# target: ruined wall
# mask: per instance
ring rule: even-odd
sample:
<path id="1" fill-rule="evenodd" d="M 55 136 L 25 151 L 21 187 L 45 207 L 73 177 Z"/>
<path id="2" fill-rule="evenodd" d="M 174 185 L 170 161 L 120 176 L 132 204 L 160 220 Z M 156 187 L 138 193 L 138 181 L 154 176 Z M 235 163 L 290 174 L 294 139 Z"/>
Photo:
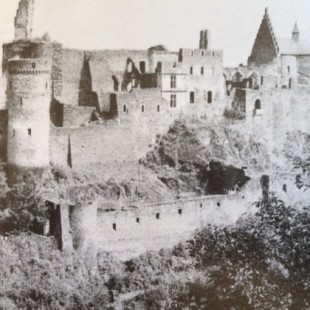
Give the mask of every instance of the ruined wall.
<path id="1" fill-rule="evenodd" d="M 110 252 L 124 260 L 137 256 L 149 250 L 157 251 L 162 248 L 171 248 L 181 241 L 191 237 L 196 231 L 209 224 L 222 224 L 236 221 L 241 214 L 251 209 L 251 203 L 248 201 L 253 201 L 261 195 L 260 190 L 250 198 L 244 194 L 228 196 L 211 196 L 188 200 L 180 200 L 172 202 L 139 206 L 130 210 L 105 212 L 104 210 L 98 210 L 98 231 L 97 235 L 98 251 Z"/>
<path id="2" fill-rule="evenodd" d="M 85 83 L 89 85 L 88 93 L 96 93 L 97 99 L 100 105 L 104 101 L 104 97 L 106 93 L 115 91 L 112 75 L 118 80 L 119 87 L 121 86 L 128 58 L 132 59 L 138 69 L 141 62 L 144 62 L 146 71 L 149 69 L 149 63 L 147 51 L 121 50 L 115 51 L 111 50 L 93 51 L 85 51 L 73 49 L 62 49 L 59 44 L 54 44 L 53 49 L 53 71 L 52 75 L 54 88 L 54 96 L 62 103 L 72 105 L 77 105 L 81 103 L 80 97 L 82 93 Z M 90 95 L 83 105 L 91 105 L 87 101 L 93 101 Z"/>
<path id="3" fill-rule="evenodd" d="M 88 124 L 91 118 L 92 113 L 95 109 L 94 107 L 74 106 L 66 105 L 62 105 L 63 111 L 63 121 L 62 126 L 65 127 L 79 127 L 82 125 Z"/>
<path id="4" fill-rule="evenodd" d="M 168 64 L 170 64 L 178 62 L 179 54 L 180 53 L 174 52 L 165 51 L 161 51 L 151 50 L 153 51 L 149 51 L 149 72 L 151 73 L 155 73 L 156 69 L 164 66 Z"/>
<path id="5" fill-rule="evenodd" d="M 310 115 L 310 109 L 309 101 L 310 91 L 310 87 L 305 85 L 303 86 L 296 86 L 293 93 L 290 103 L 289 110 L 288 114 L 290 115 L 290 128 L 295 130 L 299 130 L 303 132 L 310 133 L 309 119 L 305 116 Z"/>
<path id="6" fill-rule="evenodd" d="M 72 242 L 74 250 L 76 250 L 80 258 L 82 258 L 85 264 L 88 268 L 90 270 L 97 267 L 97 205 L 93 203 L 84 203 L 82 204 L 77 204 L 73 206 L 70 206 L 69 221 L 70 219 L 70 226 L 72 233 Z"/>
<path id="7" fill-rule="evenodd" d="M 310 56 L 298 56 L 297 59 L 297 69 L 299 74 L 298 77 L 298 84 L 305 85 L 309 85 L 310 81 Z"/>
<path id="8" fill-rule="evenodd" d="M 49 234 L 55 237 L 57 241 L 59 250 L 66 252 L 70 252 L 73 249 L 72 244 L 72 239 L 70 231 L 69 214 L 69 208 L 67 205 L 63 205 L 55 204 L 49 201 L 45 201 L 48 208 L 49 216 Z"/>
<path id="9" fill-rule="evenodd" d="M 59 98 L 57 98 L 61 103 L 73 105 L 78 105 L 79 99 L 80 82 L 84 60 L 84 52 L 79 50 L 67 49 L 63 49 L 62 52 L 61 58 L 57 59 L 62 61 L 61 66 L 61 75 L 54 74 L 53 78 L 57 77 L 57 79 L 53 80 L 53 84 L 58 84 L 57 90 L 61 89 L 61 94 Z M 58 79 L 62 78 L 61 79 L 61 88 Z"/>
<path id="10" fill-rule="evenodd" d="M 187 91 L 195 93 L 195 101 L 209 101 L 211 103 L 214 101 L 224 99 L 224 92 L 223 61 L 223 55 L 222 51 L 214 50 L 198 50 L 182 49 L 180 52 L 184 71 L 187 75 L 186 76 L 185 83 Z M 208 100 L 208 92 L 212 92 L 212 99 Z M 189 93 L 187 100 L 189 103 Z"/>
<path id="11" fill-rule="evenodd" d="M 33 16 L 34 6 L 34 0 L 20 0 L 19 5 L 14 22 L 15 30 L 15 40 L 27 40 L 31 39 L 32 31 Z"/>
<path id="12" fill-rule="evenodd" d="M 281 58 L 281 79 L 279 85 L 281 87 L 285 86 L 287 88 L 293 88 L 295 85 L 297 81 L 298 77 L 298 71 L 297 60 L 295 56 L 286 55 L 282 55 Z"/>
<path id="13" fill-rule="evenodd" d="M 99 124 L 94 123 L 84 127 L 76 128 L 63 128 L 51 127 L 50 148 L 50 154 L 51 162 L 57 166 L 67 166 L 68 138 L 70 135 L 73 167 L 87 171 L 101 171 L 106 175 L 112 175 L 120 169 L 130 170 L 135 169 L 135 165 L 140 158 L 149 150 L 150 145 L 155 139 L 156 134 L 164 133 L 169 127 L 169 126 L 178 115 L 173 113 L 168 104 L 161 98 L 161 94 L 159 90 L 135 90 L 132 94 L 126 93 L 117 93 L 118 119 L 109 121 Z M 73 111 L 80 111 L 74 108 Z"/>

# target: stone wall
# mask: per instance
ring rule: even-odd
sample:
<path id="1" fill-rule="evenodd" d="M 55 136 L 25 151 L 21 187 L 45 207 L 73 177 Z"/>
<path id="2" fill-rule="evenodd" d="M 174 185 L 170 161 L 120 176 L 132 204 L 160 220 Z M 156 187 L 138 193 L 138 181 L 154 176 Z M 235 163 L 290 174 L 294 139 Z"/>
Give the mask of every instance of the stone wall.
<path id="1" fill-rule="evenodd" d="M 137 256 L 147 251 L 152 250 L 157 251 L 162 248 L 171 248 L 181 241 L 191 237 L 196 231 L 209 224 L 226 224 L 235 222 L 243 213 L 253 209 L 253 207 L 250 202 L 260 197 L 262 191 L 251 192 L 251 197 L 244 193 L 222 196 L 209 196 L 187 200 L 179 200 L 170 202 L 131 207 L 131 209 L 114 211 L 107 212 L 103 210 L 98 210 L 98 230 L 97 235 L 98 251 L 110 252 L 124 260 Z"/>
<path id="2" fill-rule="evenodd" d="M 92 113 L 95 109 L 94 107 L 74 106 L 66 105 L 62 105 L 63 109 L 63 121 L 62 126 L 65 127 L 80 127 L 81 125 L 85 125 L 89 123 L 90 122 Z"/>
<path id="3" fill-rule="evenodd" d="M 4 161 L 4 163 L 7 159 L 7 134 L 8 116 L 8 111 L 6 110 L 0 110 L 0 160 Z"/>
<path id="4" fill-rule="evenodd" d="M 139 69 L 140 62 L 144 62 L 146 73 L 149 69 L 149 57 L 147 51 L 123 50 L 119 50 L 85 51 L 73 49 L 63 49 L 60 44 L 53 44 L 53 68 L 52 75 L 54 92 L 54 96 L 62 103 L 72 105 L 78 105 L 80 101 L 81 81 L 86 80 L 91 86 L 90 92 L 95 92 L 98 97 L 98 102 L 102 101 L 101 97 L 106 93 L 115 91 L 114 86 L 113 75 L 118 81 L 119 87 L 121 86 L 123 77 L 125 71 L 127 60 L 131 59 Z M 85 76 L 85 63 L 88 67 L 89 76 Z"/>
<path id="5" fill-rule="evenodd" d="M 8 110 L 8 132 L 7 137 L 8 141 L 7 148 L 7 154 L 8 164 L 14 166 L 28 168 L 34 168 L 47 167 L 49 164 L 49 129 L 50 117 L 49 110 L 51 98 L 50 91 L 51 87 L 49 63 L 44 59 L 23 59 L 19 60 L 12 60 L 9 62 L 7 94 Z"/>
<path id="6" fill-rule="evenodd" d="M 72 242 L 74 250 L 76 250 L 79 256 L 83 260 L 85 264 L 88 268 L 90 270 L 97 268 L 97 229 L 97 205 L 93 203 L 81 203 L 70 207 L 69 219 L 70 221 L 70 226 L 72 233 Z"/>
<path id="7" fill-rule="evenodd" d="M 15 29 L 15 40 L 28 40 L 31 38 L 32 30 L 33 17 L 34 5 L 34 0 L 20 0 L 19 5 L 15 19 L 14 23 Z"/>
<path id="8" fill-rule="evenodd" d="M 299 74 L 298 79 L 298 84 L 305 85 L 309 85 L 310 81 L 310 56 L 298 56 L 297 59 L 297 69 Z"/>

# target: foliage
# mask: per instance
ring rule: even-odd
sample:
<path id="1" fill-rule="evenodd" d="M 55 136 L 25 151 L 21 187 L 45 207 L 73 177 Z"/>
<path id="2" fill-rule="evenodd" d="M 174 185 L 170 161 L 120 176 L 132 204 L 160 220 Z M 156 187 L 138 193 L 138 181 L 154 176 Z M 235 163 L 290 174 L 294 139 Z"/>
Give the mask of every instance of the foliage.
<path id="1" fill-rule="evenodd" d="M 224 117 L 228 119 L 240 120 L 244 120 L 246 116 L 245 117 L 245 112 L 242 111 L 238 109 L 231 109 L 225 108 L 224 113 Z"/>

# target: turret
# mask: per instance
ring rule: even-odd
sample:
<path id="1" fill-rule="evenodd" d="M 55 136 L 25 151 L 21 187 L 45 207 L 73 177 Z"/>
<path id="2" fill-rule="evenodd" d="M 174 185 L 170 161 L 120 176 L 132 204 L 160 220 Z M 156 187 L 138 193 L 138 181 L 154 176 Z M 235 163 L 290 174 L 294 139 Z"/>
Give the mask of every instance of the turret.
<path id="1" fill-rule="evenodd" d="M 211 47 L 211 35 L 210 31 L 206 30 L 202 30 L 200 33 L 199 49 L 210 49 Z"/>
<path id="2" fill-rule="evenodd" d="M 13 43 L 3 45 L 3 64 L 2 62 L 3 73 L 7 80 L 6 99 L 6 104 L 8 111 L 7 152 L 7 160 L 10 167 L 15 167 L 19 170 L 24 168 L 28 170 L 32 168 L 37 169 L 45 168 L 49 166 L 49 141 L 50 119 L 51 85 L 51 62 L 52 48 L 49 43 L 30 40 L 32 27 L 33 0 L 21 0 L 19 6 L 15 20 L 15 39 Z"/>
<path id="3" fill-rule="evenodd" d="M 292 32 L 292 39 L 296 41 L 299 41 L 299 38 L 300 34 L 297 23 L 296 21 L 294 28 Z"/>

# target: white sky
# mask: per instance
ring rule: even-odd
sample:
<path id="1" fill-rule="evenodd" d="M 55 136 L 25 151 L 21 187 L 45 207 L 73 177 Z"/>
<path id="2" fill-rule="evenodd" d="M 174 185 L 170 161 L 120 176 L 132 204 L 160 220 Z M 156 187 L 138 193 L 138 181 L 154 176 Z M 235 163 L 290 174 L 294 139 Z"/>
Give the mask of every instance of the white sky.
<path id="1" fill-rule="evenodd" d="M 243 62 L 245 65 L 264 13 L 264 8 L 268 6 L 274 29 L 277 36 L 282 37 L 290 37 L 295 22 L 297 19 L 302 39 L 310 39 L 310 20 L 308 16 L 310 11 L 310 0 L 35 0 L 34 31 L 34 36 L 40 36 L 45 32 L 49 32 L 53 40 L 63 43 L 65 47 L 88 49 L 146 49 L 152 45 L 163 44 L 172 50 L 177 50 L 182 47 L 198 48 L 199 31 L 204 28 L 210 29 L 212 37 L 212 47 L 224 50 L 224 65 L 229 66 L 235 66 Z M 13 24 L 19 0 L 0 0 L 0 43 L 12 41 L 14 35 Z"/>

